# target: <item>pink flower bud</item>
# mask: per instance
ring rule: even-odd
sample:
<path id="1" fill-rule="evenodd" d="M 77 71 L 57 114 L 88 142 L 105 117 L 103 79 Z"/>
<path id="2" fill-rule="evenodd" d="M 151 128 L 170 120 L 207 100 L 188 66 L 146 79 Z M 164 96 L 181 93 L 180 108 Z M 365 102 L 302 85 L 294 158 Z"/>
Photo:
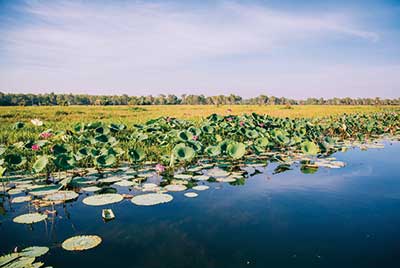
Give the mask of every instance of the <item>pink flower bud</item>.
<path id="1" fill-rule="evenodd" d="M 33 144 L 35 145 L 31 145 L 33 146 L 31 147 L 33 151 L 37 151 L 40 150 L 40 146 L 36 144 Z"/>
<path id="2" fill-rule="evenodd" d="M 161 173 L 165 171 L 165 166 L 164 166 L 161 164 L 157 164 L 155 167 L 155 169 L 157 173 Z"/>

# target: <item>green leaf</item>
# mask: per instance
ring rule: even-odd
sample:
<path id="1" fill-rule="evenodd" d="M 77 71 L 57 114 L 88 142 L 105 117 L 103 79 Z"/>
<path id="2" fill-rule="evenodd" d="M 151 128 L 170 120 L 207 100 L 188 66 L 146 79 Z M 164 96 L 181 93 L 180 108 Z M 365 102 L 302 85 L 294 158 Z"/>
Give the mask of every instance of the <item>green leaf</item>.
<path id="1" fill-rule="evenodd" d="M 34 164 L 32 168 L 33 168 L 33 170 L 37 173 L 41 172 L 47 165 L 48 163 L 48 157 L 45 155 L 39 157 L 38 158 Z"/>
<path id="2" fill-rule="evenodd" d="M 228 145 L 226 151 L 228 156 L 229 156 L 234 159 L 239 159 L 243 157 L 245 155 L 246 151 L 246 146 L 242 143 L 236 143 L 236 142 Z"/>
<path id="3" fill-rule="evenodd" d="M 175 146 L 173 150 L 173 153 L 176 158 L 177 159 L 181 161 L 189 161 L 195 156 L 195 152 L 192 148 L 187 146 L 183 144 L 179 144 Z"/>
<path id="4" fill-rule="evenodd" d="M 306 141 L 301 144 L 301 149 L 303 152 L 304 153 L 310 155 L 314 155 L 318 154 L 319 150 L 319 149 L 318 145 L 313 142 L 309 141 Z"/>
<path id="5" fill-rule="evenodd" d="M 116 157 L 112 154 L 108 154 L 110 155 L 101 155 L 96 158 L 95 159 L 95 163 L 97 166 L 104 167 L 109 167 L 113 166 L 116 162 L 117 161 Z"/>
<path id="6" fill-rule="evenodd" d="M 140 148 L 135 148 L 137 149 L 130 149 L 128 153 L 131 160 L 135 162 L 139 162 L 144 160 L 146 155 L 145 154 L 144 150 Z"/>

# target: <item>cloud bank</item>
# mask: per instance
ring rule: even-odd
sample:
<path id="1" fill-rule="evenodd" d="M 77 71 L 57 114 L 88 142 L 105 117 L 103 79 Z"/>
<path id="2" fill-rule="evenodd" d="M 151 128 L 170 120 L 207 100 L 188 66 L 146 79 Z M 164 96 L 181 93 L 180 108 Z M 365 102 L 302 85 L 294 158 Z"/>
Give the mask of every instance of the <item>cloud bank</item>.
<path id="1" fill-rule="evenodd" d="M 317 70 L 295 70 L 290 75 L 272 72 L 273 76 L 263 75 L 260 69 L 269 69 L 278 61 L 268 58 L 278 50 L 292 49 L 298 44 L 344 40 L 372 43 L 380 42 L 379 34 L 358 25 L 350 15 L 341 13 L 300 14 L 293 12 L 271 9 L 266 6 L 224 2 L 211 6 L 192 6 L 173 3 L 114 1 L 110 2 L 72 1 L 29 1 L 16 7 L 18 14 L 28 19 L 22 21 L 16 16 L 7 18 L 8 27 L 0 27 L 0 53 L 4 60 L 0 65 L 0 90 L 20 90 L 24 91 L 53 90 L 105 94 L 110 88 L 118 91 L 108 93 L 155 94 L 169 92 L 187 93 L 191 89 L 209 95 L 220 92 L 243 91 L 241 95 L 258 94 L 257 90 L 273 86 L 272 91 L 287 89 L 289 94 L 302 95 L 297 92 L 291 92 L 292 82 L 276 79 L 307 77 L 298 88 L 307 87 L 320 80 L 330 82 Z M 246 65 L 246 70 L 230 65 Z M 339 66 L 345 70 L 352 70 L 347 66 Z M 366 69 L 367 73 L 374 70 Z"/>

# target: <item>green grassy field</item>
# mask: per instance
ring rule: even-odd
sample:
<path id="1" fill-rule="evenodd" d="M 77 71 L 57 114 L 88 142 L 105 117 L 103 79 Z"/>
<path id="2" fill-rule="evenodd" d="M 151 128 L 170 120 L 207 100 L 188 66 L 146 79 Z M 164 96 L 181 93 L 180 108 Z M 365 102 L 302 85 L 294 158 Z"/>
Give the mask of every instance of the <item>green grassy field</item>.
<path id="1" fill-rule="evenodd" d="M 223 105 L 219 106 L 205 105 L 172 105 L 170 106 L 68 106 L 64 107 L 60 106 L 15 107 L 0 107 L 0 120 L 2 125 L 16 122 L 17 121 L 29 121 L 33 118 L 39 118 L 51 126 L 64 125 L 68 125 L 82 121 L 87 122 L 95 120 L 99 120 L 108 122 L 141 123 L 151 119 L 163 116 L 167 116 L 192 120 L 198 120 L 213 113 L 222 114 L 220 115 L 232 114 L 236 115 L 255 112 L 262 114 L 267 114 L 272 116 L 293 118 L 304 117 L 308 118 L 335 115 L 345 113 L 357 113 L 355 112 L 369 113 L 390 110 L 395 110 L 400 111 L 400 106 L 310 106 L 292 106 L 288 107 L 279 105 L 273 106 L 243 105 Z"/>
<path id="2" fill-rule="evenodd" d="M 163 116 L 167 116 L 197 121 L 214 113 L 222 115 L 226 115 L 230 114 L 237 115 L 255 112 L 261 114 L 266 114 L 277 117 L 284 117 L 295 118 L 304 117 L 308 118 L 321 117 L 346 113 L 370 113 L 382 111 L 400 111 L 400 106 L 321 106 L 317 105 L 313 106 L 289 106 L 278 105 L 274 106 L 248 105 L 222 105 L 218 106 L 208 105 L 177 105 L 157 106 L 152 106 L 39 106 L 17 107 L 0 107 L 0 143 L 7 143 L 25 140 L 28 138 L 36 138 L 38 134 L 38 130 L 30 125 L 30 120 L 36 118 L 42 120 L 45 124 L 46 128 L 51 128 L 55 130 L 67 128 L 78 122 L 86 122 L 97 121 L 123 123 L 128 125 L 136 123 L 142 123 L 148 120 Z M 26 128 L 22 130 L 13 130 L 12 127 L 17 121 L 28 123 Z"/>

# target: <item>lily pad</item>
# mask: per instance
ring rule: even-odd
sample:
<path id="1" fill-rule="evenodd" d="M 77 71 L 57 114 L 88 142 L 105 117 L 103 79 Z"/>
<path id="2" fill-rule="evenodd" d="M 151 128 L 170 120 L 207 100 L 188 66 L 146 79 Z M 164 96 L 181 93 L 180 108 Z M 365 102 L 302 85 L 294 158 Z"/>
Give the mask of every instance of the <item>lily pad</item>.
<path id="1" fill-rule="evenodd" d="M 87 192 L 95 192 L 101 190 L 101 188 L 96 186 L 90 186 L 82 188 L 81 189 L 82 191 Z"/>
<path id="2" fill-rule="evenodd" d="M 198 196 L 198 194 L 194 192 L 187 192 L 189 193 L 185 193 L 184 195 L 189 198 L 194 198 Z"/>
<path id="3" fill-rule="evenodd" d="M 99 236 L 93 235 L 84 235 L 82 236 L 76 236 L 66 239 L 62 244 L 62 248 L 69 251 L 81 251 L 91 249 L 99 245 L 102 241 L 102 240 Z"/>
<path id="4" fill-rule="evenodd" d="M 164 189 L 168 190 L 166 191 L 175 192 L 184 191 L 188 188 L 186 186 L 182 185 L 171 184 L 164 187 Z"/>
<path id="5" fill-rule="evenodd" d="M 30 247 L 23 249 L 20 253 L 20 255 L 26 257 L 38 257 L 46 254 L 49 250 L 49 249 L 50 248 L 46 247 L 32 246 L 34 247 Z"/>
<path id="6" fill-rule="evenodd" d="M 13 220 L 13 222 L 23 224 L 31 224 L 39 222 L 44 220 L 47 219 L 47 215 L 38 213 L 27 213 L 29 214 L 25 214 L 15 217 Z"/>
<path id="7" fill-rule="evenodd" d="M 117 203 L 123 200 L 123 196 L 119 194 L 111 193 L 107 194 L 102 194 L 90 196 L 85 198 L 82 202 L 87 205 L 94 206 L 100 206 L 115 203 Z"/>
<path id="8" fill-rule="evenodd" d="M 75 199 L 80 195 L 73 191 L 59 191 L 45 196 L 43 199 L 49 201 L 66 201 Z"/>
<path id="9" fill-rule="evenodd" d="M 209 189 L 209 186 L 205 185 L 200 185 L 192 187 L 193 190 L 199 191 L 203 191 Z"/>
<path id="10" fill-rule="evenodd" d="M 32 197 L 30 196 L 18 196 L 20 197 L 16 197 L 11 200 L 11 203 L 20 203 L 27 202 L 32 200 Z"/>
<path id="11" fill-rule="evenodd" d="M 146 194 L 135 196 L 130 201 L 136 205 L 143 206 L 147 206 L 156 205 L 169 202 L 173 200 L 173 196 L 169 195 L 169 194 L 149 193 L 150 194 Z"/>

